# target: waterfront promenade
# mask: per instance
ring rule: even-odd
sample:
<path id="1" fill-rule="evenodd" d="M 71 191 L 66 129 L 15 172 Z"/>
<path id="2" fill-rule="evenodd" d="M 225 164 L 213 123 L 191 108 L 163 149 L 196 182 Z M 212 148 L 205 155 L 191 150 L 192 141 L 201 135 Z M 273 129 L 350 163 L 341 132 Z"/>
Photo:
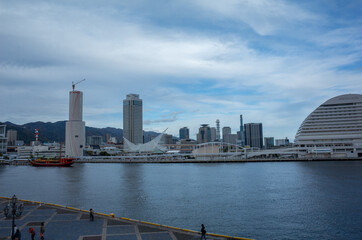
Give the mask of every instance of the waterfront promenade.
<path id="1" fill-rule="evenodd" d="M 36 239 L 39 239 L 40 224 L 44 221 L 45 227 L 44 239 L 59 240 L 131 240 L 179 240 L 200 239 L 200 233 L 195 231 L 168 226 L 125 218 L 116 217 L 112 214 L 108 214 L 96 213 L 94 221 L 89 221 L 89 211 L 47 203 L 36 202 L 25 200 L 20 200 L 24 205 L 24 211 L 21 217 L 15 219 L 16 225 L 20 230 L 22 235 L 22 239 L 31 239 L 30 235 L 28 232 L 29 228 L 34 228 L 36 232 Z M 3 211 L 4 207 L 9 203 L 9 198 L 0 197 L 0 240 L 6 240 L 11 239 L 11 230 L 12 220 L 5 218 Z M 249 240 L 245 238 L 228 236 L 208 233 L 206 239 L 223 240 L 230 239 Z"/>

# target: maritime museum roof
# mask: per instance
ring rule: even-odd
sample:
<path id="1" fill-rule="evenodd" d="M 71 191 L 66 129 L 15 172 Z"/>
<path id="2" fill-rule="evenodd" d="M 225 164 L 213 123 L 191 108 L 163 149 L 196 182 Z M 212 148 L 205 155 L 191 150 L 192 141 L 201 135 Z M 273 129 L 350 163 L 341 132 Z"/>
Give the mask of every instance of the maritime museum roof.
<path id="1" fill-rule="evenodd" d="M 159 134 L 156 138 L 151 141 L 144 144 L 135 144 L 131 142 L 124 137 L 124 151 L 127 152 L 136 152 L 140 153 L 149 152 L 155 153 L 153 152 L 166 152 L 167 150 L 167 148 L 159 144 L 163 135 L 164 135 L 164 131 L 163 133 Z"/>

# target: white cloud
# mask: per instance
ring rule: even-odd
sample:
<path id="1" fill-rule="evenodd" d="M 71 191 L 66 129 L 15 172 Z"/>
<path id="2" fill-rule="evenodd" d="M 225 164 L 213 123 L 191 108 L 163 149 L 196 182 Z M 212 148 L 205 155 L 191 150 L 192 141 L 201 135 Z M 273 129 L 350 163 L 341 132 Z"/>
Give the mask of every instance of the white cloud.
<path id="1" fill-rule="evenodd" d="M 86 77 L 87 81 L 76 87 L 84 92 L 84 117 L 88 125 L 102 127 L 122 127 L 122 101 L 128 92 L 139 93 L 144 102 L 144 118 L 148 128 L 163 131 L 167 126 L 176 136 L 180 127 L 189 126 L 194 135 L 200 123 L 214 124 L 216 119 L 237 131 L 239 114 L 243 114 L 246 122 L 263 122 L 267 134 L 281 138 L 287 136 L 292 139 L 298 126 L 310 111 L 329 98 L 339 94 L 362 91 L 361 72 L 345 72 L 338 68 L 357 62 L 361 57 L 354 50 L 358 50 L 361 37 L 355 27 L 304 36 L 301 41 L 317 43 L 323 51 L 316 49 L 305 49 L 303 45 L 274 45 L 262 37 L 259 41 L 274 48 L 270 51 L 264 51 L 252 46 L 252 40 L 238 32 L 222 35 L 217 31 L 199 31 L 169 27 L 144 20 L 130 18 L 121 11 L 108 11 L 112 7 L 98 11 L 94 8 L 78 8 L 57 3 L 9 4 L 0 9 L 0 49 L 4 54 L 0 55 L 0 108 L 5 110 L 2 118 L 19 123 L 41 120 L 54 121 L 67 119 L 68 97 L 71 83 Z M 200 7 L 201 18 L 217 13 L 217 17 L 245 22 L 261 35 L 276 34 L 290 22 L 301 22 L 316 19 L 314 15 L 283 1 L 204 1 L 200 0 L 190 5 Z M 339 46 L 345 41 L 352 46 L 347 51 Z M 295 52 L 283 51 L 290 46 L 301 49 Z M 164 111 L 177 115 L 164 116 Z M 328 46 L 334 46 L 333 51 L 329 51 Z M 323 40 L 332 39 L 323 45 Z"/>
<path id="2" fill-rule="evenodd" d="M 227 18 L 246 23 L 256 32 L 261 35 L 265 35 L 272 34 L 276 31 L 281 30 L 281 28 L 290 22 L 295 22 L 309 20 L 314 20 L 317 18 L 315 15 L 295 6 L 289 2 L 278 0 L 230 0 L 220 1 L 198 0 L 192 2 L 200 6 L 212 14 L 216 14 L 223 18 Z"/>

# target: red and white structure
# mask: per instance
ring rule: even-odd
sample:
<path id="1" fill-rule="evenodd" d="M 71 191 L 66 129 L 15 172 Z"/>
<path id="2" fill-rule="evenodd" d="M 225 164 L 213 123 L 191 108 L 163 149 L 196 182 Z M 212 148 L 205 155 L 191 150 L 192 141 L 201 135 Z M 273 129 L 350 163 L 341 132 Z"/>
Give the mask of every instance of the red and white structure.
<path id="1" fill-rule="evenodd" d="M 73 157 L 75 158 L 83 156 L 83 150 L 85 146 L 85 123 L 82 119 L 83 111 L 83 92 L 74 90 L 74 83 L 73 85 L 73 91 L 69 91 L 69 120 L 66 124 L 66 131 L 65 135 L 66 137 L 65 141 L 66 149 L 66 153 L 65 153 L 67 157 Z"/>
<path id="2" fill-rule="evenodd" d="M 37 143 L 38 141 L 38 129 L 35 129 L 35 137 Z"/>

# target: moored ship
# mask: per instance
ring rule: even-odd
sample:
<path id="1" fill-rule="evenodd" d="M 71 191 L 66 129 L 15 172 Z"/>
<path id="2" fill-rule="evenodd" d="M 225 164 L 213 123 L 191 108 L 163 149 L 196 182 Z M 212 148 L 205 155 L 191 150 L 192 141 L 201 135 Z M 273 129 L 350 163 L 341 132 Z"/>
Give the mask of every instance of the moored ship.
<path id="1" fill-rule="evenodd" d="M 65 167 L 71 166 L 74 162 L 74 158 L 67 158 L 51 159 L 47 159 L 37 158 L 39 159 L 31 160 L 30 163 L 32 166 L 41 167 L 48 167 L 52 166 Z"/>
<path id="2" fill-rule="evenodd" d="M 62 158 L 62 152 L 61 154 L 62 146 L 60 143 L 59 157 L 57 158 L 39 158 L 31 160 L 30 163 L 32 166 L 39 167 L 49 167 L 53 166 L 60 167 L 67 167 L 71 166 L 74 162 L 75 158 Z"/>

